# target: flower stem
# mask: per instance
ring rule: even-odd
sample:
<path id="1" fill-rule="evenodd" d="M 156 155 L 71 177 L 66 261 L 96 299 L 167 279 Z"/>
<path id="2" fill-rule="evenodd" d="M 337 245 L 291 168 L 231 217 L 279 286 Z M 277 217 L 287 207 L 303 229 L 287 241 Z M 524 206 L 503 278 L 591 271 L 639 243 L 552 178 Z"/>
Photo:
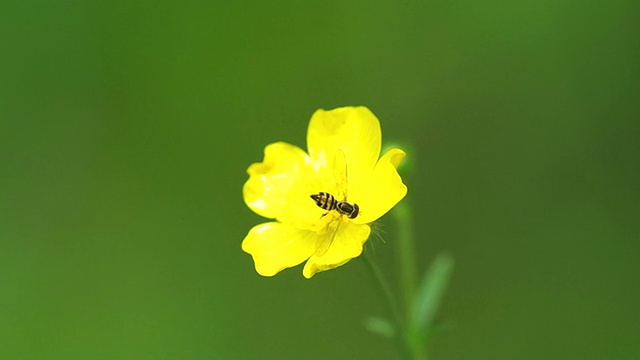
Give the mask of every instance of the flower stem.
<path id="1" fill-rule="evenodd" d="M 389 283 L 378 266 L 371 252 L 365 249 L 363 256 L 364 261 L 375 282 L 383 296 L 389 313 L 393 320 L 395 329 L 395 338 L 402 353 L 402 358 L 409 360 L 426 360 L 426 354 L 422 343 L 422 339 L 416 332 L 416 328 L 413 321 L 410 316 L 411 312 L 411 308 L 403 309 L 399 304 Z"/>
<path id="2" fill-rule="evenodd" d="M 396 219 L 398 226 L 398 261 L 400 268 L 400 283 L 402 288 L 404 315 L 407 321 L 411 320 L 412 301 L 416 290 L 417 278 L 417 271 L 415 247 L 413 232 L 413 216 L 411 207 L 409 203 L 409 199 L 406 199 L 395 206 L 392 212 Z"/>
<path id="3" fill-rule="evenodd" d="M 403 328 L 404 323 L 404 319 L 388 282 L 375 262 L 375 261 L 369 251 L 364 251 L 364 257 L 365 263 L 373 277 L 384 297 L 385 298 L 388 310 L 393 319 L 398 330 Z"/>
<path id="4" fill-rule="evenodd" d="M 369 270 L 372 274 L 386 301 L 389 312 L 394 320 L 396 328 L 396 339 L 399 343 L 405 358 L 413 360 L 427 360 L 425 339 L 413 314 L 414 300 L 417 287 L 417 268 L 414 236 L 413 231 L 413 213 L 407 198 L 392 210 L 398 226 L 398 261 L 402 300 L 399 304 L 385 276 L 378 267 L 369 251 L 364 251 L 364 260 Z"/>
<path id="5" fill-rule="evenodd" d="M 397 239 L 398 249 L 398 262 L 400 269 L 400 283 L 402 288 L 403 316 L 405 327 L 403 332 L 405 345 L 412 359 L 417 360 L 423 360 L 427 359 L 424 339 L 419 332 L 419 328 L 413 313 L 413 304 L 416 292 L 417 284 L 417 274 L 416 251 L 413 229 L 413 214 L 411 205 L 407 197 L 403 201 L 396 205 L 392 212 L 396 220 L 398 227 L 398 235 Z"/>

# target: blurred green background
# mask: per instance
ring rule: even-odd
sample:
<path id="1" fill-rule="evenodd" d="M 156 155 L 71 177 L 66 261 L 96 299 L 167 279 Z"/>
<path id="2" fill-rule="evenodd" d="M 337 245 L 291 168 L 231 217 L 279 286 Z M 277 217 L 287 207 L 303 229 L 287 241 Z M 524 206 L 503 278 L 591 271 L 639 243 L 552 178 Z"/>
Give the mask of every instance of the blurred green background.
<path id="1" fill-rule="evenodd" d="M 640 3 L 636 1 L 491 1 L 373 2 L 361 1 L 297 2 L 3 1 L 0 7 L 0 359 L 392 359 L 398 356 L 394 344 L 362 329 L 362 318 L 386 312 L 361 258 L 306 281 L 299 267 L 262 279 L 239 246 L 248 229 L 263 220 L 244 205 L 241 194 L 248 164 L 261 160 L 265 144 L 282 140 L 304 147 L 308 120 L 315 109 L 366 104 L 381 120 L 384 138 L 408 145 L 414 173 L 405 179 L 416 214 L 419 267 L 424 270 L 438 253 L 446 249 L 456 258 L 456 268 L 438 318 L 449 326 L 430 343 L 430 359 L 640 359 L 639 275 L 640 225 L 639 107 Z M 395 255 L 393 220 L 383 218 L 384 240 L 371 239 L 377 256 L 393 279 Z"/>

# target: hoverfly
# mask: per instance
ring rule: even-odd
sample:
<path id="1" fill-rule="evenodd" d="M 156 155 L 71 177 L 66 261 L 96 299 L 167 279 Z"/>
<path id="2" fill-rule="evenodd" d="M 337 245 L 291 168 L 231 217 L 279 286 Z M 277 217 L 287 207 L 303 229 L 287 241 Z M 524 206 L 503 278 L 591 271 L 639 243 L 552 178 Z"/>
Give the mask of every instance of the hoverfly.
<path id="1" fill-rule="evenodd" d="M 337 200 L 332 194 L 325 192 L 319 192 L 321 193 L 310 195 L 310 196 L 316 203 L 317 206 L 323 209 L 328 211 L 335 210 L 339 213 L 346 216 L 350 219 L 356 218 L 359 212 L 359 206 L 354 203 L 350 203 L 346 201 Z M 326 213 L 322 215 L 323 217 L 329 213 Z"/>
<path id="2" fill-rule="evenodd" d="M 356 218 L 360 212 L 359 206 L 355 203 L 347 202 L 347 166 L 344 151 L 337 149 L 334 159 L 334 176 L 337 188 L 337 198 L 329 192 L 320 192 L 309 196 L 315 201 L 317 206 L 328 211 L 320 217 L 326 216 L 331 211 L 335 210 L 340 216 L 330 221 L 326 226 L 326 235 L 318 244 L 315 254 L 317 256 L 321 256 L 328 250 L 334 239 L 341 223 L 341 218 L 343 214 L 350 219 Z"/>

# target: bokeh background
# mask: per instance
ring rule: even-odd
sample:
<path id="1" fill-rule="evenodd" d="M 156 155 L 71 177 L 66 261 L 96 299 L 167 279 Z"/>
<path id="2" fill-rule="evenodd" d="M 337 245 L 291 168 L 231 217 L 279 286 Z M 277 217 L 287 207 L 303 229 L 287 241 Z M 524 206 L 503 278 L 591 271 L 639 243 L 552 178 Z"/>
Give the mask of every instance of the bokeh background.
<path id="1" fill-rule="evenodd" d="M 363 317 L 385 314 L 385 308 L 361 259 L 306 281 L 299 266 L 271 278 L 260 277 L 239 245 L 249 228 L 263 220 L 246 208 L 240 193 L 248 165 L 261 160 L 265 144 L 281 140 L 305 147 L 306 125 L 313 111 L 347 105 L 367 105 L 381 120 L 385 140 L 398 142 L 410 149 L 411 174 L 406 178 L 415 212 L 419 267 L 423 271 L 440 251 L 449 251 L 457 265 L 437 319 L 448 326 L 429 343 L 430 359 L 640 359 L 640 269 L 639 112 L 640 3 L 636 1 L 436 1 L 412 2 L 327 1 L 249 2 L 193 1 L 3 1 L 0 5 L 0 359 L 392 359 L 398 356 L 394 344 L 362 329 Z M 383 218 L 384 238 L 370 241 L 389 278 L 395 279 L 394 223 Z"/>

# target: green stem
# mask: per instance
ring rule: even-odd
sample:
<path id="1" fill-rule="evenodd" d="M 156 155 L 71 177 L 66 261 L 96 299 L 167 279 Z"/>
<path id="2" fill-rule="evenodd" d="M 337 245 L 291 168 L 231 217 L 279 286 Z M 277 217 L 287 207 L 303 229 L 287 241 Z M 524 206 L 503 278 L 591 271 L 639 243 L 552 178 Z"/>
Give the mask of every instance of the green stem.
<path id="1" fill-rule="evenodd" d="M 388 282 L 380 269 L 375 262 L 375 260 L 368 250 L 365 249 L 363 256 L 365 264 L 372 275 L 379 289 L 382 293 L 384 297 L 388 312 L 392 316 L 396 330 L 396 339 L 406 358 L 411 360 L 410 352 L 405 348 L 406 344 L 403 340 L 405 337 L 406 324 L 404 318 Z"/>
<path id="2" fill-rule="evenodd" d="M 402 329 L 404 325 L 404 319 L 394 296 L 391 288 L 385 277 L 383 276 L 382 272 L 375 262 L 370 252 L 365 250 L 364 255 L 365 264 L 369 270 L 383 295 L 389 312 L 393 319 L 397 328 L 398 329 Z"/>
<path id="3" fill-rule="evenodd" d="M 397 205 L 392 212 L 398 225 L 398 261 L 402 300 L 398 302 L 391 287 L 381 271 L 378 267 L 369 251 L 364 251 L 363 257 L 368 268 L 386 300 L 387 307 L 395 323 L 396 331 L 396 338 L 406 359 L 417 360 L 427 360 L 425 340 L 418 322 L 414 317 L 413 310 L 417 287 L 417 268 L 414 236 L 413 229 L 413 212 L 407 198 L 403 201 Z"/>
<path id="4" fill-rule="evenodd" d="M 405 312 L 404 315 L 408 323 L 411 319 L 411 313 L 412 305 L 417 283 L 417 271 L 414 236 L 413 235 L 413 216 L 411 207 L 409 203 L 409 199 L 403 199 L 405 200 L 396 205 L 392 212 L 396 219 L 398 226 L 398 261 L 400 268 L 400 283 L 402 287 L 403 303 Z"/>
<path id="5" fill-rule="evenodd" d="M 413 214 L 411 205 L 407 197 L 403 201 L 396 205 L 392 212 L 398 225 L 398 263 L 400 267 L 400 282 L 402 289 L 402 297 L 403 303 L 405 331 L 403 332 L 405 344 L 411 355 L 411 358 L 415 360 L 425 360 L 427 357 L 423 339 L 419 332 L 419 328 L 415 322 L 412 311 L 414 298 L 416 293 L 417 283 L 417 274 L 416 251 L 413 229 Z"/>

